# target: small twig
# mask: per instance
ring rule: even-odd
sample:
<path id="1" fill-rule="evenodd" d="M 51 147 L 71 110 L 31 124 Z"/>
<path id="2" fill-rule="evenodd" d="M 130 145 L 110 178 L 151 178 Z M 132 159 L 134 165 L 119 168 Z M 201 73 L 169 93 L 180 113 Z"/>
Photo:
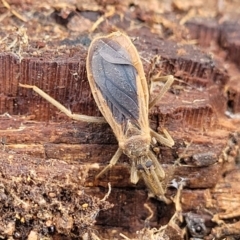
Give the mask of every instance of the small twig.
<path id="1" fill-rule="evenodd" d="M 123 234 L 122 233 L 118 234 L 125 239 L 128 240 L 130 240 L 130 238 L 129 238 Z"/>
<path id="2" fill-rule="evenodd" d="M 106 200 L 109 196 L 111 192 L 111 185 L 112 184 L 108 183 L 108 191 L 106 195 L 105 195 L 103 199 L 99 200 L 102 201 L 106 201 Z"/>
<path id="3" fill-rule="evenodd" d="M 93 32 L 103 21 L 109 17 L 113 16 L 113 15 L 115 12 L 115 7 L 109 7 L 109 8 L 105 14 L 99 18 L 98 19 L 93 25 L 90 30 L 90 32 Z"/>
<path id="4" fill-rule="evenodd" d="M 19 14 L 18 12 L 11 8 L 11 7 L 7 1 L 6 0 L 2 0 L 2 2 L 5 8 L 7 8 L 11 13 L 22 21 L 25 22 L 27 22 L 27 19 Z"/>
<path id="5" fill-rule="evenodd" d="M 149 220 L 153 217 L 154 213 L 152 209 L 151 209 L 147 203 L 145 203 L 144 206 L 149 212 L 150 214 L 145 221 L 151 221 Z"/>

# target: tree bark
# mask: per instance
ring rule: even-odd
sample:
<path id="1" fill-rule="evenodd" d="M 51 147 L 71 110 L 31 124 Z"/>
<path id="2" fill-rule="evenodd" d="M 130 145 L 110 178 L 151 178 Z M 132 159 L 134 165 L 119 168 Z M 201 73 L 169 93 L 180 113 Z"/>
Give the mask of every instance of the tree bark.
<path id="1" fill-rule="evenodd" d="M 5 26 L 13 21 L 20 26 L 16 32 L 6 27 L 1 31 L 0 76 L 0 134 L 1 146 L 0 157 L 1 161 L 0 176 L 1 186 L 0 235 L 4 238 L 36 239 L 45 236 L 49 239 L 98 239 L 120 239 L 119 234 L 123 234 L 131 239 L 148 239 L 157 234 L 165 239 L 180 239 L 193 237 L 205 239 L 221 239 L 228 236 L 237 237 L 240 231 L 239 220 L 239 153 L 240 139 L 239 135 L 240 89 L 238 76 L 239 72 L 239 25 L 234 22 L 225 20 L 223 16 L 229 14 L 227 9 L 221 13 L 223 21 L 219 21 L 219 16 L 209 19 L 202 17 L 190 17 L 183 26 L 176 17 L 178 12 L 181 20 L 198 7 L 192 5 L 186 10 L 176 1 L 172 2 L 173 15 L 161 15 L 149 5 L 147 9 L 141 4 L 132 6 L 132 12 L 128 4 L 105 1 L 108 5 L 114 7 L 111 14 L 104 3 L 92 3 L 92 9 L 83 5 L 49 5 L 43 2 L 45 16 L 40 13 L 38 7 L 33 4 L 31 9 L 24 10 L 24 1 L 18 8 L 14 3 L 3 11 L 13 14 L 2 20 Z M 99 124 L 79 122 L 69 119 L 56 108 L 29 89 L 19 87 L 19 83 L 35 85 L 47 93 L 75 113 L 93 116 L 101 116 L 91 94 L 87 79 L 85 66 L 88 45 L 94 35 L 108 33 L 115 29 L 124 30 L 132 39 L 140 55 L 148 81 L 159 72 L 163 75 L 174 74 L 175 82 L 159 104 L 150 111 L 149 120 L 152 129 L 161 133 L 163 128 L 168 130 L 175 142 L 172 148 L 156 145 L 156 154 L 166 173 L 165 186 L 167 187 L 166 196 L 174 199 L 174 204 L 167 205 L 153 198 L 148 198 L 147 188 L 141 179 L 136 186 L 130 182 L 130 161 L 124 154 L 117 164 L 104 176 L 96 181 L 95 176 L 107 165 L 117 148 L 117 141 L 107 123 Z M 22 27 L 18 23 L 24 20 L 20 16 L 28 17 L 26 11 L 33 14 L 39 13 Z M 175 197 L 181 182 L 185 184 L 179 198 Z M 163 225 L 167 226 L 165 230 L 154 232 L 154 228 L 159 228 Z M 109 190 L 108 183 L 112 184 L 108 199 L 103 199 Z M 190 39 L 197 40 L 198 45 L 189 44 Z M 87 32 L 92 26 L 95 34 Z M 160 87 L 155 89 L 154 94 L 158 94 Z M 72 23 L 79 30 L 74 32 Z M 36 24 L 36 31 L 32 29 L 32 24 Z M 102 15 L 102 22 L 96 23 Z M 156 56 L 161 60 L 153 62 Z M 233 8 L 234 3 L 229 3 L 229 7 Z M 50 37 L 47 42 L 43 35 Z M 202 12 L 207 10 L 201 5 Z M 88 29 L 84 29 L 83 20 Z M 161 26 L 161 32 L 156 26 Z M 131 27 L 133 23 L 138 27 Z"/>

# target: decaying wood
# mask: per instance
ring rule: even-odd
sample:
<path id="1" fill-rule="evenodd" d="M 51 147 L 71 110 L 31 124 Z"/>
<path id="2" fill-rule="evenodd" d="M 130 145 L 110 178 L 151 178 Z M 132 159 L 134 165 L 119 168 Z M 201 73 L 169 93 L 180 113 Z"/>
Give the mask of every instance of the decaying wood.
<path id="1" fill-rule="evenodd" d="M 145 5 L 141 2 L 136 5 L 109 2 L 97 3 L 72 5 L 67 3 L 61 4 L 46 5 L 45 14 L 22 26 L 21 14 L 25 20 L 24 10 L 34 13 L 41 13 L 40 9 L 32 3 L 30 11 L 22 1 L 18 10 L 13 3 L 10 8 L 3 8 L 4 15 L 0 20 L 5 28 L 0 31 L 1 50 L 0 57 L 0 148 L 0 185 L 0 237 L 7 238 L 37 239 L 44 236 L 50 239 L 99 239 L 124 239 L 156 239 L 156 237 L 167 239 L 180 239 L 193 237 L 203 239 L 220 239 L 228 237 L 239 237 L 240 228 L 239 223 L 239 148 L 240 144 L 239 131 L 240 93 L 239 78 L 239 25 L 233 22 L 238 13 L 231 15 L 233 19 L 229 21 L 227 17 L 234 4 L 229 2 L 224 11 L 204 4 L 200 1 L 182 6 L 180 1 L 173 1 L 172 6 L 173 13 L 165 16 L 157 12 L 159 1 L 152 0 L 152 4 Z M 93 35 L 108 33 L 116 29 L 124 30 L 132 39 L 139 52 L 147 78 L 153 78 L 159 74 L 164 75 L 173 74 L 175 78 L 174 85 L 159 104 L 152 109 L 149 116 L 151 128 L 161 133 L 163 127 L 169 131 L 175 142 L 172 149 L 155 144 L 154 150 L 166 173 L 165 185 L 169 186 L 166 195 L 173 198 L 183 183 L 183 189 L 175 203 L 168 205 L 147 196 L 147 190 L 142 180 L 136 185 L 131 184 L 128 157 L 122 156 L 118 164 L 102 178 L 95 180 L 95 176 L 106 166 L 117 148 L 117 142 L 108 124 L 98 124 L 78 122 L 69 119 L 31 90 L 18 87 L 19 82 L 38 86 L 73 112 L 94 116 L 101 116 L 93 100 L 88 83 L 85 68 L 87 49 Z M 108 183 L 111 183 L 111 192 L 107 200 L 102 200 L 108 191 Z M 203 13 L 211 10 L 215 13 L 209 14 L 216 17 L 207 18 Z M 20 28 L 16 30 L 9 27 L 12 20 Z M 11 14 L 13 8 L 18 14 L 17 20 Z M 157 94 L 162 86 L 157 86 L 153 94 Z M 95 33 L 83 32 L 94 27 Z M 66 27 L 64 31 L 56 22 Z M 165 5 L 161 4 L 161 9 L 165 9 Z M 191 44 L 197 41 L 199 46 Z M 33 30 L 33 24 L 37 30 Z"/>

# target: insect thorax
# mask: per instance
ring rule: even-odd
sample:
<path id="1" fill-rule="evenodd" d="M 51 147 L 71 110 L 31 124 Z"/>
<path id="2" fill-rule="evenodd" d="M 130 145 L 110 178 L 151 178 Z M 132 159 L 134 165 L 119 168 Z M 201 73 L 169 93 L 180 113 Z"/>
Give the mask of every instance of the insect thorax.
<path id="1" fill-rule="evenodd" d="M 141 135 L 136 135 L 129 138 L 122 142 L 119 142 L 119 146 L 123 151 L 129 158 L 134 158 L 142 156 L 147 154 L 149 150 L 150 144 L 149 137 L 148 137 Z"/>

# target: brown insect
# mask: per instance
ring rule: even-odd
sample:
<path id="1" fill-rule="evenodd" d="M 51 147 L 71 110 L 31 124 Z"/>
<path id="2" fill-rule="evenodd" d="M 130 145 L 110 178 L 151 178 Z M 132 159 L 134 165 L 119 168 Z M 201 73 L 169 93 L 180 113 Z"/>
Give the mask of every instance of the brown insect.
<path id="1" fill-rule="evenodd" d="M 151 149 L 151 142 L 154 137 L 159 142 L 167 146 L 171 147 L 175 144 L 173 140 L 166 130 L 163 130 L 165 137 L 150 129 L 149 124 L 148 115 L 149 109 L 159 101 L 172 84 L 174 80 L 173 76 L 162 77 L 168 79 L 157 97 L 149 103 L 149 88 L 144 73 L 143 67 L 138 53 L 128 36 L 120 32 L 115 32 L 107 36 L 94 38 L 89 48 L 87 60 L 87 73 L 89 82 L 93 96 L 103 116 L 111 127 L 118 141 L 118 149 L 107 166 L 96 176 L 99 177 L 116 164 L 122 153 L 126 154 L 131 160 L 131 182 L 136 184 L 141 176 L 152 193 L 159 199 L 168 203 L 170 201 L 164 196 L 165 192 L 161 183 L 165 177 L 165 173 Z M 70 117 L 76 120 L 91 122 L 104 122 L 102 118 L 91 117 L 83 115 L 73 114 L 61 104 L 35 86 L 19 84 L 22 87 L 31 88 L 56 107 Z"/>

